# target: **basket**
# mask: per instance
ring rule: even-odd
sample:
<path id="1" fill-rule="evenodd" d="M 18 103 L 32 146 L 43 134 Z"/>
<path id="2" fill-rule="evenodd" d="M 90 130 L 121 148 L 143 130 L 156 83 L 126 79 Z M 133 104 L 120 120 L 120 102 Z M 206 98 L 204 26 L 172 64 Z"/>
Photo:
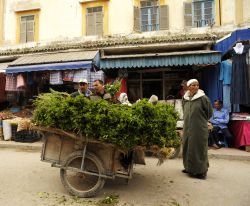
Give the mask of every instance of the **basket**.
<path id="1" fill-rule="evenodd" d="M 16 131 L 15 138 L 13 140 L 17 142 L 28 142 L 30 143 L 38 141 L 42 138 L 42 135 L 39 133 L 35 131 L 25 130 L 17 132 Z"/>

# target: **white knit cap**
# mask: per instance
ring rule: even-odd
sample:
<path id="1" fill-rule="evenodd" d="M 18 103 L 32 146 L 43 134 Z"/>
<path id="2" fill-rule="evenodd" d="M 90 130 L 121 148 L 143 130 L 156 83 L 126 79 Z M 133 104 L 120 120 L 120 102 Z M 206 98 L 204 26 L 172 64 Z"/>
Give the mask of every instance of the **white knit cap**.
<path id="1" fill-rule="evenodd" d="M 190 79 L 187 83 L 188 88 L 192 83 L 197 82 L 199 81 L 196 79 Z"/>

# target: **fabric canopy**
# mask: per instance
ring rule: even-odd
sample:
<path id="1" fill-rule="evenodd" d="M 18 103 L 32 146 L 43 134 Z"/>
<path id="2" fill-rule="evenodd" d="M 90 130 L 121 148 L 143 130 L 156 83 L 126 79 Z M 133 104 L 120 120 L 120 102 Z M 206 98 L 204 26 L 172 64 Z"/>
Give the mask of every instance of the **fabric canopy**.
<path id="1" fill-rule="evenodd" d="M 69 70 L 75 69 L 79 69 L 83 68 L 86 69 L 90 69 L 92 65 L 92 61 L 80 61 L 78 62 L 68 62 L 60 63 L 46 64 L 30 65 L 22 66 L 18 66 L 10 67 L 6 68 L 6 72 L 7 74 L 14 73 L 27 72 L 38 71 L 57 70 L 66 70 L 71 69 Z"/>
<path id="2" fill-rule="evenodd" d="M 132 55 L 126 55 L 106 56 L 101 58 L 100 65 L 100 69 L 108 69 L 131 68 L 143 68 L 173 66 L 191 65 L 210 64 L 215 64 L 221 61 L 221 54 L 218 52 L 206 50 L 202 50 L 198 51 L 187 51 L 181 52 L 159 53 L 146 54 Z"/>
<path id="3" fill-rule="evenodd" d="M 222 55 L 226 54 L 232 47 L 235 43 L 235 42 L 240 41 L 245 41 L 250 40 L 250 29 L 243 29 L 241 30 L 237 30 L 233 32 L 229 35 L 225 37 L 220 40 L 218 40 L 216 44 L 215 44 L 213 48 L 214 50 L 222 52 Z"/>

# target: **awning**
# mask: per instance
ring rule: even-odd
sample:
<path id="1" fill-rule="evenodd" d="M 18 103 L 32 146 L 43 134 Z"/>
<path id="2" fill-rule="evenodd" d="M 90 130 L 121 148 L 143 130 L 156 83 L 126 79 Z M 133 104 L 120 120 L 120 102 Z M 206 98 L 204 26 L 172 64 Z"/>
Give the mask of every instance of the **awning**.
<path id="1" fill-rule="evenodd" d="M 6 73 L 17 73 L 26 72 L 38 71 L 42 71 L 61 70 L 68 70 L 79 69 L 84 68 L 82 69 L 87 69 L 91 68 L 92 64 L 92 61 L 83 61 L 79 62 L 72 62 L 60 63 L 48 64 L 30 65 L 23 66 L 9 67 L 6 69 Z"/>
<path id="2" fill-rule="evenodd" d="M 100 69 L 108 69 L 129 68 L 143 68 L 158 67 L 175 66 L 192 65 L 211 64 L 215 64 L 221 61 L 221 56 L 220 52 L 213 51 L 207 50 L 201 50 L 197 51 L 186 51 L 182 52 L 160 53 L 143 54 L 133 55 L 121 55 L 105 56 L 101 58 L 100 65 Z"/>
<path id="3" fill-rule="evenodd" d="M 50 53 L 42 54 L 28 55 L 21 57 L 14 61 L 10 63 L 7 69 L 6 68 L 6 73 L 14 73 L 25 72 L 38 71 L 55 70 L 59 70 L 78 69 L 83 68 L 88 69 L 92 67 L 92 65 L 97 65 L 95 66 L 99 67 L 99 52 L 97 51 L 76 51 L 72 52 L 68 52 Z"/>
<path id="4" fill-rule="evenodd" d="M 232 49 L 233 45 L 238 41 L 245 41 L 250 40 L 250 29 L 243 29 L 241 30 L 237 30 L 228 35 L 221 39 L 217 41 L 213 48 L 214 50 L 222 52 L 222 56 L 223 55 L 229 50 Z"/>
<path id="5" fill-rule="evenodd" d="M 5 71 L 8 66 L 9 62 L 7 63 L 0 63 L 0 73 L 5 73 Z"/>

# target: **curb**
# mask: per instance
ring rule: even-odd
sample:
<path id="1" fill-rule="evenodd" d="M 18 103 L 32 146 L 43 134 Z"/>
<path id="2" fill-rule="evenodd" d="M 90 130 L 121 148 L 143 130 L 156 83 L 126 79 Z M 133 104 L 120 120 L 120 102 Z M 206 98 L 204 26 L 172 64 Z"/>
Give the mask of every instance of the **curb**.
<path id="1" fill-rule="evenodd" d="M 0 141 L 0 148 L 11 149 L 16 149 L 25 151 L 29 151 L 40 152 L 42 148 L 42 142 L 26 143 L 17 142 L 7 141 Z"/>
<path id="2" fill-rule="evenodd" d="M 232 151 L 228 151 L 220 152 L 220 153 L 208 151 L 208 158 L 215 159 L 231 160 L 242 161 L 250 161 L 250 153 L 248 152 L 242 151 L 235 149 L 234 151 L 232 148 Z M 39 152 L 42 150 L 42 146 L 43 142 L 42 141 L 31 143 L 25 143 L 10 141 L 1 141 L 0 139 L 0 148 L 11 149 L 16 149 L 24 151 L 28 151 Z M 177 158 L 182 158 L 181 150 Z M 147 157 L 151 156 L 146 154 Z M 232 153 L 236 153 L 237 154 L 232 154 Z"/>
<path id="3" fill-rule="evenodd" d="M 215 159 L 220 159 L 229 160 L 244 161 L 250 161 L 250 156 L 240 155 L 230 155 L 226 154 L 228 155 L 222 154 L 208 154 L 208 158 Z"/>

